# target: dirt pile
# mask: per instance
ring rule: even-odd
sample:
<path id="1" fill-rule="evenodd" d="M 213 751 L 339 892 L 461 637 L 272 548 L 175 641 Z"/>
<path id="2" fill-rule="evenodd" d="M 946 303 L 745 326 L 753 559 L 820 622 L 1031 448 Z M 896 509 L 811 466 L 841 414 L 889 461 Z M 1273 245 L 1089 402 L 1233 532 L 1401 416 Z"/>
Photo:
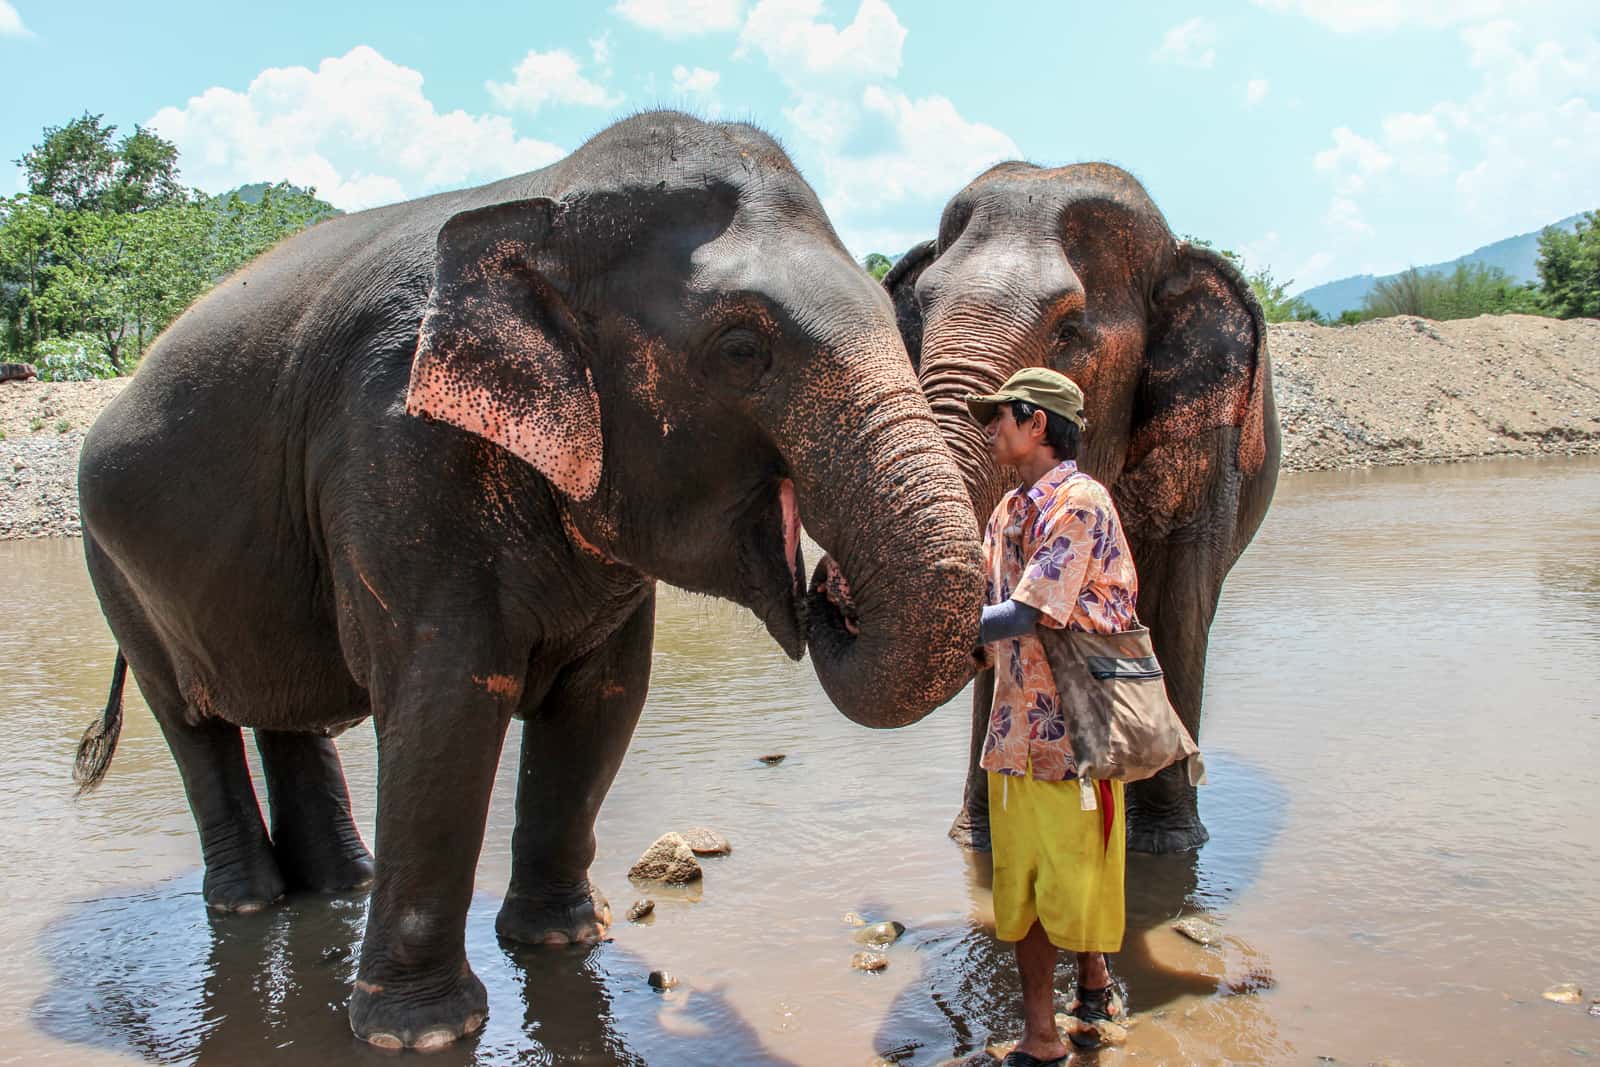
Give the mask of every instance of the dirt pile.
<path id="1" fill-rule="evenodd" d="M 1441 322 L 1398 316 L 1344 328 L 1286 322 L 1268 327 L 1280 420 L 1284 433 L 1284 470 L 1301 471 L 1509 456 L 1560 455 L 1600 452 L 1600 319 L 1556 320 L 1520 314 Z"/>
<path id="2" fill-rule="evenodd" d="M 1292 322 L 1269 327 L 1276 399 L 1284 435 L 1285 472 L 1513 456 L 1569 455 L 1600 452 L 1600 320 L 1559 320 L 1508 314 L 1445 323 L 1401 316 L 1338 329 Z M 0 539 L 79 534 L 75 466 L 85 430 L 127 380 L 74 383 L 14 382 L 0 384 Z"/>

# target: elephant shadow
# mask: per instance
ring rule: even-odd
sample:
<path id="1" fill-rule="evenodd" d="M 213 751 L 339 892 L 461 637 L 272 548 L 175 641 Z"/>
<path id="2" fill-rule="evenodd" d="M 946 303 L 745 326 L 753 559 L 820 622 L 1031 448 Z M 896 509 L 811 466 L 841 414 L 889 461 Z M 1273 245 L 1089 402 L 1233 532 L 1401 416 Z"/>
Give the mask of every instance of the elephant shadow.
<path id="1" fill-rule="evenodd" d="M 1247 944 L 1247 932 L 1225 925 L 1228 903 L 1256 882 L 1269 847 L 1283 829 L 1287 791 L 1260 769 L 1223 753 L 1207 752 L 1212 784 L 1201 791 L 1207 822 L 1217 830 L 1202 851 L 1160 855 L 1129 852 L 1126 875 L 1126 932 L 1123 951 L 1112 957 L 1112 970 L 1133 1014 L 1159 1016 L 1180 1000 L 1264 994 L 1271 988 L 1270 963 Z M 988 891 L 993 887 L 990 855 L 962 851 L 974 905 L 966 918 L 909 931 L 896 952 L 914 953 L 921 972 L 896 999 L 875 1036 L 874 1047 L 881 1059 L 898 1064 L 938 1064 L 1017 1037 L 1021 1030 L 1021 987 L 1011 944 L 996 940 Z M 1174 920 L 1195 913 L 1221 921 L 1228 945 L 1205 950 L 1168 929 Z M 1055 989 L 1069 1001 L 1076 969 L 1071 956 L 1060 955 Z"/>
<path id="2" fill-rule="evenodd" d="M 350 1033 L 346 1007 L 367 915 L 364 897 L 291 897 L 285 904 L 254 915 L 213 918 L 204 909 L 199 871 L 148 888 L 82 902 L 41 932 L 38 946 L 54 977 L 31 1011 L 33 1025 L 55 1039 L 159 1063 L 291 1065 L 301 1067 L 307 1062 L 390 1063 L 394 1056 L 363 1044 Z M 479 893 L 468 915 L 467 952 L 489 993 L 490 1016 L 481 1034 L 428 1057 L 429 1064 L 663 1064 L 703 1062 L 726 1055 L 741 1063 L 782 1064 L 717 990 L 690 988 L 661 993 L 648 986 L 649 965 L 612 942 L 590 949 L 516 949 L 499 943 L 493 928 L 499 900 Z"/>

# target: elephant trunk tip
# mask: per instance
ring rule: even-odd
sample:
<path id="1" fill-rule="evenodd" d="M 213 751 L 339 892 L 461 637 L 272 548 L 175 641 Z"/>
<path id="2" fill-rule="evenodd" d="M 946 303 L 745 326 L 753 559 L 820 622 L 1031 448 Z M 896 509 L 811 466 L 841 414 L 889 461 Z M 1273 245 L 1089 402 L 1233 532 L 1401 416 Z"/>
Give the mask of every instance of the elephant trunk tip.
<path id="1" fill-rule="evenodd" d="M 117 746 L 123 720 L 123 693 L 127 671 L 127 662 L 120 649 L 116 657 L 111 688 L 106 706 L 99 720 L 90 724 L 81 737 L 74 760 L 73 777 L 77 787 L 76 795 L 81 796 L 94 790 L 100 783 L 107 771 Z"/>

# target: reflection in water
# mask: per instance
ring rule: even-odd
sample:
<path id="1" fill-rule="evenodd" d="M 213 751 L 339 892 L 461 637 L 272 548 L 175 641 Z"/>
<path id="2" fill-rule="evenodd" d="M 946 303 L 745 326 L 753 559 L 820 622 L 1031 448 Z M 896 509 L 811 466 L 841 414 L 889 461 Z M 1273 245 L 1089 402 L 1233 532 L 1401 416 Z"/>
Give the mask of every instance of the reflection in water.
<path id="1" fill-rule="evenodd" d="M 1200 795 L 1212 842 L 1196 857 L 1129 857 L 1128 940 L 1113 965 L 1137 1018 L 1125 1055 L 1150 1063 L 1565 1063 L 1600 1046 L 1593 1018 L 1538 998 L 1555 981 L 1600 988 L 1593 887 L 1599 883 L 1600 709 L 1592 672 L 1600 657 L 1600 461 L 1302 476 L 1285 481 L 1260 536 L 1230 577 L 1212 634 L 1204 737 L 1212 783 Z M 592 950 L 506 951 L 492 933 L 497 900 L 508 880 L 518 728 L 507 738 L 467 929 L 470 959 L 489 991 L 491 1013 L 482 1035 L 431 1058 L 437 1064 L 863 1064 L 876 1056 L 918 1067 L 1017 1036 L 1019 992 L 1010 948 L 994 940 L 986 867 L 945 839 L 966 769 L 966 698 L 903 731 L 863 731 L 831 709 L 806 664 L 789 663 L 749 615 L 717 601 L 671 594 L 661 598 L 654 676 L 644 716 L 599 821 L 594 878 L 621 915 L 638 895 L 625 872 L 662 831 L 708 824 L 734 842 L 733 855 L 709 860 L 699 896 L 658 894 L 653 922 L 616 925 L 614 941 Z M 0 812 L 9 860 L 0 877 L 7 921 L 0 926 L 0 1057 L 36 1064 L 389 1062 L 350 1037 L 344 1010 L 365 912 L 363 899 L 300 897 L 258 915 L 210 919 L 201 903 L 198 845 L 174 766 L 147 710 L 133 698 L 112 774 L 93 797 L 72 801 L 69 764 L 78 734 L 102 704 L 114 650 L 88 585 L 77 541 L 0 544 L 0 717 Z M 907 925 L 882 974 L 852 972 L 847 911 Z M 369 727 L 339 738 L 357 816 L 370 839 L 376 760 Z M 1192 912 L 1212 917 L 1221 940 L 1208 948 L 1182 939 L 1169 923 Z M 1507 500 L 1538 520 L 1489 535 L 1482 516 Z M 684 985 L 664 996 L 645 983 L 651 969 L 672 970 Z M 789 758 L 770 768 L 754 758 L 776 750 Z"/>

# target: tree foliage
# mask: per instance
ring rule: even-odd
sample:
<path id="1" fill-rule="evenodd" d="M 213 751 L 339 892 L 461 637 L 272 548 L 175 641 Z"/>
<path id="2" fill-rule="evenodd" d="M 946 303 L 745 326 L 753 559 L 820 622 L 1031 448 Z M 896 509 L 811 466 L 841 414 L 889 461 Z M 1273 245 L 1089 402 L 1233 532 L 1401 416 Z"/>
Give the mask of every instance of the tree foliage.
<path id="1" fill-rule="evenodd" d="M 1378 280 L 1365 298 L 1360 318 L 1365 319 L 1397 315 L 1412 315 L 1440 321 L 1511 312 L 1537 314 L 1542 311 L 1540 295 L 1534 286 L 1517 284 L 1503 269 L 1481 264 L 1459 264 L 1449 273 L 1438 271 L 1422 272 L 1413 267 L 1392 277 Z"/>
<path id="2" fill-rule="evenodd" d="M 1580 217 L 1572 234 L 1552 227 L 1545 229 L 1539 236 L 1537 270 L 1541 280 L 1545 305 L 1550 313 L 1562 318 L 1583 317 L 1600 317 L 1600 211 L 1591 211 Z"/>
<path id="3" fill-rule="evenodd" d="M 268 187 L 254 203 L 235 195 L 213 198 L 179 184 L 176 146 L 141 128 L 119 140 L 99 116 L 86 114 L 62 127 L 46 128 L 43 140 L 21 159 L 30 191 L 0 201 L 0 351 L 8 358 L 48 357 L 67 364 L 125 374 L 159 332 L 216 282 L 284 237 L 337 212 L 309 191 L 281 183 Z M 94 358 L 74 361 L 71 354 L 87 343 L 95 348 Z"/>
<path id="4" fill-rule="evenodd" d="M 871 252 L 865 258 L 862 265 L 875 280 L 881 281 L 892 268 L 893 262 L 888 256 L 877 252 Z"/>

